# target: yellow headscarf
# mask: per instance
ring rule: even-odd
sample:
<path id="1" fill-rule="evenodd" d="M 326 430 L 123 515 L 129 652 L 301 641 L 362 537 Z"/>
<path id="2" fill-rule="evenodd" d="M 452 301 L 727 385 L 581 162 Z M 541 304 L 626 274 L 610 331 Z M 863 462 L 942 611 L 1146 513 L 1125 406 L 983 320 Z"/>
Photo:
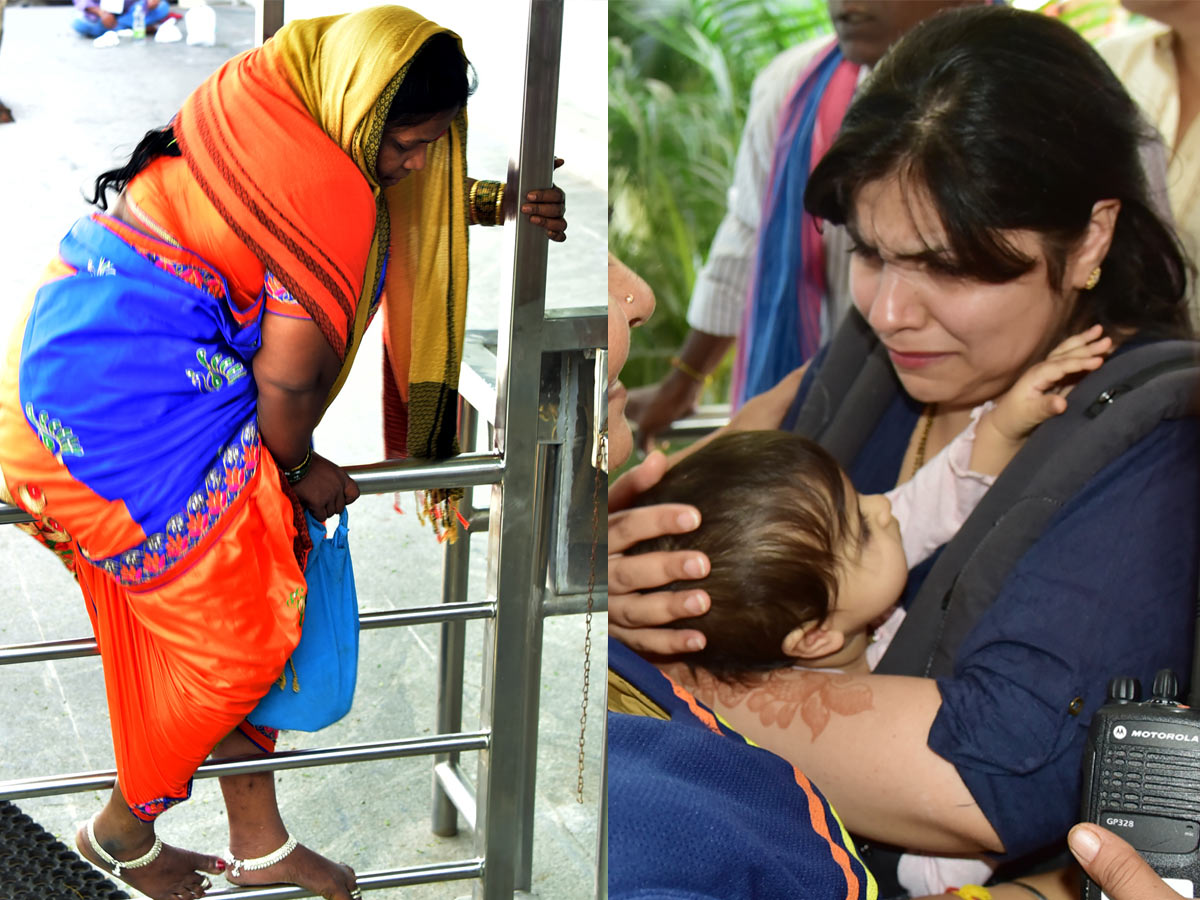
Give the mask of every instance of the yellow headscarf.
<path id="1" fill-rule="evenodd" d="M 462 50 L 458 36 L 404 7 L 386 5 L 347 15 L 302 20 L 285 26 L 273 39 L 290 73 L 296 93 L 323 130 L 352 158 L 379 198 L 383 194 L 372 255 L 368 262 L 369 285 L 378 284 L 378 247 L 391 246 L 391 262 L 387 281 L 386 338 L 402 399 L 409 404 L 409 453 L 420 456 L 443 456 L 455 451 L 437 435 L 457 413 L 453 404 L 446 405 L 444 385 L 456 390 L 461 354 L 467 284 L 466 179 L 466 113 L 464 107 L 451 125 L 449 138 L 430 145 L 425 168 L 381 193 L 375 172 L 385 116 L 413 56 L 433 34 L 452 33 Z M 429 442 L 414 433 L 414 416 L 433 418 Z M 368 304 L 360 304 L 353 335 L 361 336 Z M 353 356 L 349 354 L 334 393 L 339 390 Z M 461 227 L 445 233 L 456 217 Z"/>
<path id="2" fill-rule="evenodd" d="M 411 455 L 434 457 L 455 453 L 455 417 L 467 284 L 466 112 L 461 109 L 445 135 L 428 147 L 425 168 L 383 191 L 374 172 L 387 112 L 414 54 L 435 34 L 450 32 L 406 8 L 386 5 L 351 14 L 295 21 L 285 26 L 264 46 L 231 60 L 188 99 L 176 124 L 177 137 L 192 170 L 223 216 L 320 325 L 344 363 L 329 401 L 340 391 L 368 321 L 368 315 L 388 258 L 385 293 L 386 336 L 402 400 L 407 404 L 408 450 Z M 352 282 L 357 303 L 347 296 Z M 364 213 L 373 204 L 373 223 Z"/>

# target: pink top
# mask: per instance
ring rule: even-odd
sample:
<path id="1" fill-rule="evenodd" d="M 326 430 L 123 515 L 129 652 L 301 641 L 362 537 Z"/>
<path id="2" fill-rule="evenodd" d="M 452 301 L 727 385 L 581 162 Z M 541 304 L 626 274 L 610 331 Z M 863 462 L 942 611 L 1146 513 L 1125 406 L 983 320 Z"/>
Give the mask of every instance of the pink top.
<path id="1" fill-rule="evenodd" d="M 954 536 L 994 482 L 996 477 L 972 472 L 969 467 L 979 417 L 995 405 L 990 401 L 972 410 L 970 423 L 945 448 L 918 470 L 912 478 L 886 494 L 900 527 L 903 550 L 910 570 Z M 866 650 L 867 663 L 873 670 L 884 654 L 905 616 L 905 610 L 897 606 L 886 621 L 875 630 L 874 640 Z"/>
<path id="2" fill-rule="evenodd" d="M 969 425 L 909 480 L 886 494 L 900 526 L 904 553 L 910 569 L 927 558 L 939 547 L 954 536 L 995 480 L 995 476 L 972 472 L 969 467 L 978 418 L 995 404 L 989 402 L 973 409 Z M 900 884 L 913 896 L 940 894 L 956 886 L 985 883 L 992 874 L 994 864 L 978 858 L 944 858 L 933 855 L 906 853 L 900 857 L 897 874 Z M 865 651 L 867 663 L 872 670 L 882 657 L 905 617 L 905 610 L 898 604 L 884 623 L 875 630 L 874 640 Z"/>

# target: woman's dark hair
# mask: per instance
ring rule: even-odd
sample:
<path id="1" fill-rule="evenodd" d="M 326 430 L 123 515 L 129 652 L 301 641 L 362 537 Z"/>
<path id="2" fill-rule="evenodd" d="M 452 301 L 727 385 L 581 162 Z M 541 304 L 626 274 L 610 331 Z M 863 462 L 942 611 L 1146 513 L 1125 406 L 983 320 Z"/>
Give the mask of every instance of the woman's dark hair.
<path id="1" fill-rule="evenodd" d="M 455 39 L 447 33 L 439 33 L 426 41 L 410 61 L 390 105 L 385 121 L 385 128 L 419 124 L 444 111 L 462 106 L 477 86 L 473 68 L 462 54 Z M 159 156 L 179 156 L 180 152 L 171 125 L 148 132 L 138 144 L 129 160 L 121 167 L 104 172 L 95 180 L 93 196 L 87 200 L 103 210 L 107 209 L 107 192 L 112 189 L 119 193 L 142 169 Z"/>
<path id="2" fill-rule="evenodd" d="M 1037 263 L 1004 240 L 1004 230 L 1031 230 L 1041 234 L 1051 288 L 1061 292 L 1067 256 L 1084 235 L 1096 201 L 1115 198 L 1121 205 L 1099 286 L 1082 294 L 1069 333 L 1098 322 L 1107 330 L 1133 329 L 1154 337 L 1191 337 L 1186 301 L 1189 264 L 1171 227 L 1153 210 L 1139 153 L 1145 142 L 1158 139 L 1103 59 L 1070 27 L 1043 15 L 995 5 L 944 12 L 916 26 L 882 59 L 848 111 L 836 141 L 811 174 L 804 204 L 814 216 L 853 228 L 855 196 L 867 184 L 895 175 L 908 195 L 925 194 L 939 213 L 957 273 L 989 282 L 1006 282 L 1031 270 Z"/>
<path id="3" fill-rule="evenodd" d="M 390 105 L 385 121 L 385 128 L 421 124 L 437 114 L 464 105 L 477 86 L 473 68 L 462 54 L 455 37 L 443 32 L 428 39 L 420 48 L 409 63 Z"/>
<path id="4" fill-rule="evenodd" d="M 712 566 L 705 579 L 674 582 L 667 590 L 705 589 L 712 602 L 707 614 L 670 623 L 673 627 L 699 630 L 707 636 L 705 649 L 687 656 L 686 661 L 730 683 L 745 680 L 750 674 L 791 665 L 796 661 L 781 650 L 785 636 L 800 625 L 825 619 L 835 599 L 843 546 L 850 533 L 846 512 L 846 488 L 841 468 L 823 448 L 800 436 L 774 431 L 745 431 L 723 435 L 676 464 L 657 485 L 639 498 L 639 505 L 686 502 L 701 511 L 701 526 L 684 535 L 670 535 L 637 544 L 629 553 L 690 549 L 704 551 Z"/>
<path id="5" fill-rule="evenodd" d="M 147 165 L 159 156 L 180 156 L 181 152 L 176 142 L 172 127 L 168 125 L 162 128 L 149 131 L 138 144 L 129 160 L 121 167 L 104 172 L 94 181 L 94 195 L 87 200 L 102 210 L 107 210 L 107 190 L 114 190 L 119 194 L 132 179 Z"/>

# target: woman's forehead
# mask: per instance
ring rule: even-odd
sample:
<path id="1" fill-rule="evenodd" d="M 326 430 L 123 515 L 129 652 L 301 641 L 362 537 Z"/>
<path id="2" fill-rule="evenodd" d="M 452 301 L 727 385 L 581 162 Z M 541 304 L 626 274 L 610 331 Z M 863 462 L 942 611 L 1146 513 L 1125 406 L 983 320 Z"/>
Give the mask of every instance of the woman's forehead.
<path id="1" fill-rule="evenodd" d="M 929 266 L 945 274 L 992 283 L 1008 281 L 1029 274 L 1046 260 L 1045 234 L 1029 229 L 996 227 L 967 223 L 967 233 L 951 232 L 944 223 L 937 204 L 923 181 L 913 174 L 904 172 L 865 183 L 855 194 L 846 224 L 847 229 L 856 242 L 883 261 L 919 267 Z"/>
<path id="2" fill-rule="evenodd" d="M 876 249 L 897 257 L 906 257 L 926 254 L 930 251 L 945 253 L 949 251 L 949 240 L 940 216 L 925 185 L 913 178 L 892 175 L 863 185 L 856 194 L 847 226 L 856 238 Z"/>

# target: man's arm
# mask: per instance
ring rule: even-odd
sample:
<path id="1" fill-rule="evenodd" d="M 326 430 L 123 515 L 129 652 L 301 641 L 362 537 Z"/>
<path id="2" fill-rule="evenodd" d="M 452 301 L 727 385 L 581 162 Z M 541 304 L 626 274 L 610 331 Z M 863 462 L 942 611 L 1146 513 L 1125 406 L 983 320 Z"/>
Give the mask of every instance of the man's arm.
<path id="1" fill-rule="evenodd" d="M 727 196 L 727 210 L 713 238 L 705 264 L 697 276 L 687 312 L 689 332 L 675 357 L 683 364 L 672 368 L 660 382 L 629 392 L 628 415 L 637 425 L 642 448 L 648 449 L 657 434 L 695 408 L 705 378 L 715 370 L 739 335 L 754 260 L 763 196 L 767 188 L 778 129 L 780 110 L 799 76 L 829 39 L 823 38 L 789 50 L 774 59 L 754 80 L 750 103 L 735 162 L 733 180 Z"/>
<path id="2" fill-rule="evenodd" d="M 727 195 L 727 211 L 712 241 L 706 263 L 698 277 L 688 309 L 688 322 L 692 329 L 713 335 L 734 338 L 739 332 L 756 249 L 764 195 L 767 189 L 778 133 L 778 122 L 783 105 L 799 77 L 819 51 L 828 44 L 828 38 L 822 38 L 784 52 L 771 61 L 759 74 L 752 85 L 750 102 L 735 161 L 732 183 Z"/>
<path id="3" fill-rule="evenodd" d="M 105 27 L 110 29 L 115 27 L 116 23 L 116 15 L 103 11 L 95 0 L 73 0 L 73 4 L 81 16 L 88 17 L 101 21 Z"/>

